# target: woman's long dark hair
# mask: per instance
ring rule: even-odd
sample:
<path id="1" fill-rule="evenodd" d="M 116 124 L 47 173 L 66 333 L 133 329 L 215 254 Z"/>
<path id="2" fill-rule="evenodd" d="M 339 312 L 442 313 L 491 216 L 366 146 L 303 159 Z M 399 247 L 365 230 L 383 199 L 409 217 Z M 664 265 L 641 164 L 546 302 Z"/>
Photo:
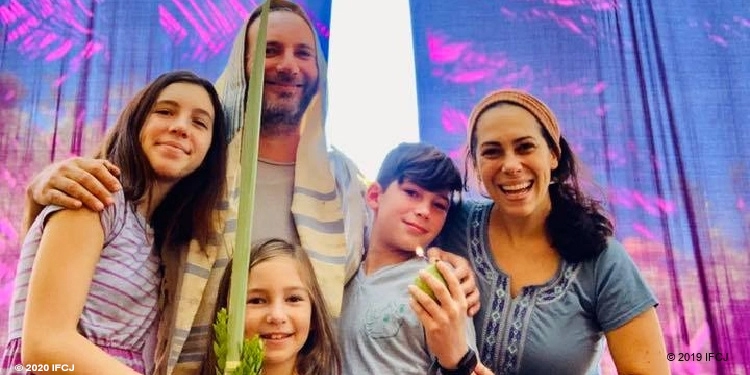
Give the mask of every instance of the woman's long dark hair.
<path id="1" fill-rule="evenodd" d="M 551 210 L 545 222 L 546 232 L 550 239 L 551 244 L 566 261 L 575 262 L 592 259 L 602 252 L 607 246 L 607 237 L 612 236 L 614 230 L 614 226 L 607 216 L 600 202 L 586 195 L 580 186 L 578 174 L 578 163 L 572 151 L 564 137 L 560 137 L 560 154 L 556 155 L 559 162 L 558 167 L 552 171 L 551 178 L 552 182 L 548 189 L 551 201 Z M 477 149 L 476 126 L 472 127 L 466 156 L 467 170 L 469 159 L 475 169 L 477 164 L 476 154 Z M 537 124 L 551 152 L 555 153 L 555 143 L 548 131 L 542 126 L 540 120 L 536 118 Z M 488 106 L 477 116 L 477 121 L 488 109 L 506 105 L 518 105 L 510 102 L 498 102 Z M 468 189 L 469 184 L 467 172 L 464 184 Z"/>
<path id="2" fill-rule="evenodd" d="M 139 202 L 150 197 L 146 196 L 156 182 L 156 175 L 143 150 L 140 140 L 140 133 L 159 95 L 165 88 L 174 83 L 186 83 L 198 85 L 207 92 L 214 110 L 214 119 L 211 142 L 204 160 L 196 170 L 176 183 L 152 213 L 150 222 L 155 234 L 154 249 L 158 251 L 164 245 L 176 245 L 188 242 L 191 238 L 195 238 L 203 245 L 213 240 L 217 234 L 215 211 L 225 192 L 226 168 L 227 157 L 226 122 L 222 107 L 216 90 L 210 82 L 190 72 L 184 71 L 177 71 L 161 75 L 134 96 L 122 112 L 103 145 L 100 154 L 120 168 L 121 172 L 120 180 L 126 201 Z"/>
<path id="3" fill-rule="evenodd" d="M 552 172 L 552 179 L 554 183 L 549 186 L 549 190 L 552 207 L 551 211 L 545 222 L 547 232 L 551 239 L 552 246 L 558 250 L 562 257 L 568 261 L 574 262 L 592 259 L 606 249 L 608 237 L 613 235 L 614 226 L 607 216 L 600 202 L 586 195 L 580 187 L 577 171 L 577 164 L 573 153 L 565 139 L 561 136 L 560 141 L 561 152 L 558 168 Z M 548 134 L 543 131 L 545 138 L 549 138 Z"/>

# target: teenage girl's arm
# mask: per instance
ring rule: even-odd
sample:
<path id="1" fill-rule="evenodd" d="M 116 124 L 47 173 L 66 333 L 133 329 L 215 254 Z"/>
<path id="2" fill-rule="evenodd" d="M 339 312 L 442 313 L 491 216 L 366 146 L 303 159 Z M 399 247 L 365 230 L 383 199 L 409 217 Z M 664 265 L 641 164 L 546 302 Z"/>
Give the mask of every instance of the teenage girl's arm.
<path id="1" fill-rule="evenodd" d="M 631 375 L 640 374 L 670 374 L 670 369 L 667 361 L 664 340 L 655 310 L 656 309 L 652 307 L 621 326 L 605 334 L 609 350 L 619 374 L 627 374 Z"/>
<path id="2" fill-rule="evenodd" d="M 107 354 L 79 333 L 77 327 L 101 252 L 104 240 L 104 234 L 98 213 L 84 208 L 76 210 L 63 210 L 50 216 L 43 232 L 39 249 L 32 268 L 28 292 L 26 312 L 23 325 L 22 359 L 25 364 L 62 364 L 75 365 L 76 373 L 96 375 L 102 374 L 133 375 L 138 373 Z"/>

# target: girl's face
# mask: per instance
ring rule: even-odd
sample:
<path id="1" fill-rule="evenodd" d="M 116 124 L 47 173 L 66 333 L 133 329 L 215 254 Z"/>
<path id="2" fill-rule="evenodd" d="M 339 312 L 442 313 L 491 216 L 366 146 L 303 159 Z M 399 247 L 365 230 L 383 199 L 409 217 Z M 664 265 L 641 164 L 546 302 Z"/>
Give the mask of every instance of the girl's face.
<path id="1" fill-rule="evenodd" d="M 298 354 L 307 340 L 310 329 L 312 306 L 309 290 L 301 278 L 298 261 L 288 256 L 278 256 L 255 265 L 251 270 L 248 280 L 245 328 L 245 337 L 253 337 L 256 333 L 263 339 L 265 351 L 264 368 L 283 367 L 293 368 Z"/>
<path id="2" fill-rule="evenodd" d="M 507 215 L 517 217 L 528 217 L 533 215 L 546 216 L 551 208 L 548 188 L 551 181 L 551 173 L 558 165 L 557 157 L 552 153 L 543 136 L 541 128 L 532 114 L 521 107 L 513 105 L 503 105 L 486 110 L 478 119 L 475 132 L 476 140 L 476 148 L 475 163 L 480 181 L 494 202 L 497 208 Z"/>
<path id="3" fill-rule="evenodd" d="M 215 113 L 209 96 L 203 87 L 192 83 L 176 82 L 163 89 L 152 107 L 143 127 L 140 133 L 140 139 L 144 153 L 153 169 L 159 181 L 173 184 L 194 171 L 201 165 L 209 149 L 211 143 Z"/>

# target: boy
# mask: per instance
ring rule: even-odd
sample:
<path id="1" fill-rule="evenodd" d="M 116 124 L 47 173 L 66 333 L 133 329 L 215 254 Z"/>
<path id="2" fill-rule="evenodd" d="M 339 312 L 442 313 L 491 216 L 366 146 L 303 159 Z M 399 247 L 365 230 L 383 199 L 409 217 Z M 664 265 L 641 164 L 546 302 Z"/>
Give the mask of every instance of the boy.
<path id="1" fill-rule="evenodd" d="M 399 373 L 422 375 L 439 370 L 445 374 L 471 374 L 476 363 L 473 322 L 466 316 L 466 301 L 458 281 L 447 264 L 441 262 L 436 265 L 446 281 L 446 285 L 422 271 L 429 263 L 414 252 L 418 247 L 425 248 L 442 229 L 452 197 L 462 187 L 460 174 L 449 157 L 434 147 L 423 143 L 402 143 L 386 156 L 376 180 L 367 190 L 365 200 L 374 214 L 366 257 L 355 275 L 346 285 L 342 313 L 339 323 L 342 353 L 344 360 L 344 375 Z M 418 274 L 435 292 L 435 300 L 413 285 Z"/>

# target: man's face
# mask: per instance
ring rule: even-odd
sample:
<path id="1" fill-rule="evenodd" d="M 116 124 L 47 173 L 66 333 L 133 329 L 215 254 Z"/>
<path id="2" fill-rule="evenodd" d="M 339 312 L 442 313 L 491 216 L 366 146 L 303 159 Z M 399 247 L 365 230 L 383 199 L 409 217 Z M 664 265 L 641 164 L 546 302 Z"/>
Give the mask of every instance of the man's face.
<path id="1" fill-rule="evenodd" d="M 274 11 L 269 14 L 265 66 L 265 78 L 262 113 L 262 127 L 265 131 L 276 129 L 281 130 L 285 127 L 298 127 L 303 114 L 317 90 L 318 71 L 317 64 L 317 50 L 314 35 L 307 23 L 298 15 L 288 11 Z M 252 56 L 260 22 L 256 20 L 249 28 L 247 45 L 249 46 L 246 56 L 246 74 L 250 76 Z"/>

